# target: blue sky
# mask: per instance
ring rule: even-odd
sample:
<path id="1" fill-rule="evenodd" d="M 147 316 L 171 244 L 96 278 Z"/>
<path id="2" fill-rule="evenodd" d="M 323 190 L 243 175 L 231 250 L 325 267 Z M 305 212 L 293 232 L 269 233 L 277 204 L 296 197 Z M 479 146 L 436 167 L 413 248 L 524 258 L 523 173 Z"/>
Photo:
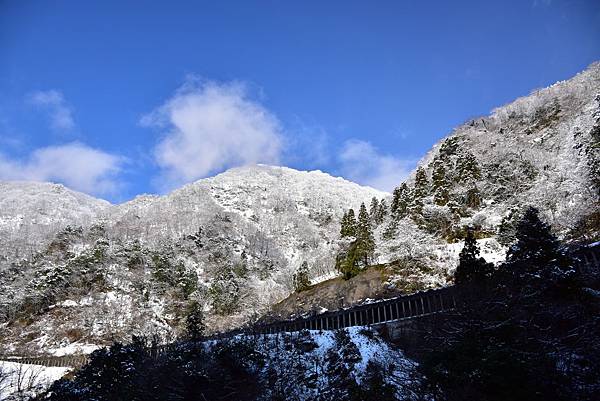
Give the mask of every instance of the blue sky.
<path id="1" fill-rule="evenodd" d="M 259 162 L 284 165 L 301 169 L 319 169 L 388 191 L 407 174 L 419 158 L 436 142 L 461 122 L 558 80 L 567 79 L 600 58 L 600 2 L 579 0 L 488 1 L 300 1 L 186 1 L 101 1 L 0 1 L 0 179 L 53 180 L 118 203 L 145 192 L 163 193 L 182 184 L 238 165 Z"/>

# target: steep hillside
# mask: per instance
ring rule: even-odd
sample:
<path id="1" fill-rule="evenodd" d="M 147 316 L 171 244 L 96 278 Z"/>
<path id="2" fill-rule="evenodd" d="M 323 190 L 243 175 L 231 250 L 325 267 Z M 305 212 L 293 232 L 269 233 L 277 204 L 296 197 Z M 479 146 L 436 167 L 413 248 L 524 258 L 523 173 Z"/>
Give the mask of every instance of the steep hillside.
<path id="1" fill-rule="evenodd" d="M 389 239 L 384 247 L 389 250 L 403 240 L 414 242 L 412 230 L 407 230 L 406 223 L 418 226 L 421 232 L 452 242 L 460 238 L 466 226 L 476 229 L 480 238 L 492 238 L 503 246 L 511 241 L 511 230 L 520 210 L 529 204 L 538 207 L 559 236 L 573 240 L 574 234 L 590 242 L 597 233 L 592 226 L 581 232 L 581 228 L 599 212 L 600 126 L 600 63 L 596 63 L 572 79 L 535 92 L 512 103 L 494 110 L 490 116 L 474 119 L 459 127 L 433 147 L 407 182 L 396 189 L 392 206 L 394 212 L 381 229 Z M 403 234 L 407 231 L 411 232 L 409 239 Z"/>
<path id="2" fill-rule="evenodd" d="M 273 315 L 284 315 L 329 309 L 343 299 L 345 305 L 389 293 L 413 291 L 441 285 L 452 277 L 466 228 L 474 229 L 482 250 L 482 256 L 494 263 L 503 260 L 507 245 L 512 242 L 516 222 L 527 204 L 538 207 L 546 221 L 550 223 L 558 236 L 566 241 L 593 242 L 600 238 L 600 63 L 596 63 L 568 81 L 560 82 L 494 110 L 490 116 L 474 119 L 460 126 L 434 146 L 420 162 L 410 178 L 395 189 L 393 197 L 387 199 L 391 210 L 384 218 L 374 224 L 375 251 L 372 263 L 391 263 L 383 275 L 376 272 L 364 272 L 348 282 L 328 281 L 308 291 L 294 294 L 274 307 Z M 342 249 L 348 248 L 355 238 L 340 241 Z"/>
<path id="3" fill-rule="evenodd" d="M 35 182 L 0 182 L 0 260 L 4 260 L 30 256 L 34 252 L 40 249 L 51 238 L 68 225 L 85 225 L 95 219 L 111 205 L 107 202 L 70 190 L 59 184 Z"/>
<path id="4" fill-rule="evenodd" d="M 318 172 L 302 172 L 280 167 L 256 166 L 234 169 L 220 175 L 188 185 L 166 196 L 143 196 L 124 204 L 105 208 L 97 219 L 63 228 L 43 249 L 26 259 L 7 259 L 3 265 L 1 278 L 4 319 L 3 342 L 11 347 L 22 346 L 59 353 L 85 349 L 113 338 L 126 338 L 136 332 L 150 332 L 168 336 L 180 329 L 190 308 L 200 308 L 208 314 L 210 329 L 225 329 L 243 323 L 293 291 L 292 276 L 304 261 L 315 280 L 336 275 L 334 261 L 338 250 L 339 220 L 345 209 L 387 194 Z"/>
<path id="5" fill-rule="evenodd" d="M 600 63 L 595 63 L 586 70 L 568 81 L 560 82 L 494 110 L 490 116 L 472 120 L 454 130 L 453 134 L 437 143 L 420 164 L 426 173 L 428 188 L 423 197 L 424 206 L 423 216 L 429 220 L 455 208 L 461 224 L 471 223 L 485 230 L 496 231 L 503 217 L 508 219 L 511 209 L 521 209 L 523 205 L 532 204 L 540 208 L 548 221 L 561 236 L 566 236 L 591 214 L 597 212 L 600 193 Z M 414 191 L 417 171 L 410 180 Z"/>

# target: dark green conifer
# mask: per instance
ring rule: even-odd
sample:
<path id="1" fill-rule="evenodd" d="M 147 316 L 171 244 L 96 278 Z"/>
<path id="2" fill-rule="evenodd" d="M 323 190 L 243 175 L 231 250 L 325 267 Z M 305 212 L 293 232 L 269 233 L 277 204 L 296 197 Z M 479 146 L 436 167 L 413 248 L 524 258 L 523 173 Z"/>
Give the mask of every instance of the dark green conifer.
<path id="1" fill-rule="evenodd" d="M 379 202 L 379 206 L 377 214 L 377 224 L 381 224 L 384 220 L 388 212 L 388 208 L 387 203 L 384 198 Z"/>
<path id="2" fill-rule="evenodd" d="M 423 167 L 419 167 L 416 172 L 414 184 L 413 195 L 414 199 L 421 199 L 429 194 L 429 182 L 425 171 Z"/>
<path id="3" fill-rule="evenodd" d="M 434 201 L 437 205 L 442 206 L 446 205 L 449 199 L 449 184 L 446 175 L 446 169 L 444 161 L 440 158 L 436 158 L 433 163 L 432 182 L 432 192 L 434 196 Z"/>
<path id="4" fill-rule="evenodd" d="M 415 222 L 419 224 L 423 222 L 423 216 L 422 216 L 424 204 L 424 199 L 429 193 L 429 184 L 426 172 L 422 167 L 419 167 L 416 172 L 413 190 L 410 197 L 409 210 L 411 217 Z"/>
<path id="5" fill-rule="evenodd" d="M 539 210 L 533 207 L 528 207 L 525 211 L 517 226 L 515 235 L 516 239 L 507 251 L 506 262 L 503 270 L 512 277 L 514 285 L 526 291 L 528 287 L 540 287 L 540 285 L 556 294 L 563 294 L 568 293 L 579 287 L 579 273 L 573 260 L 561 246 L 559 241 L 552 233 L 549 225 L 542 221 L 539 217 Z"/>
<path id="6" fill-rule="evenodd" d="M 342 219 L 341 217 L 340 226 L 340 237 L 343 238 L 347 236 L 348 236 L 348 212 L 344 212 Z"/>
<path id="7" fill-rule="evenodd" d="M 379 209 L 379 202 L 377 198 L 373 197 L 371 201 L 369 212 L 369 216 L 371 220 L 371 222 L 376 223 L 378 213 Z"/>
<path id="8" fill-rule="evenodd" d="M 205 331 L 204 314 L 201 306 L 196 300 L 189 305 L 188 309 L 188 313 L 186 319 L 186 331 L 189 338 L 195 340 L 202 338 L 204 335 Z"/>
<path id="9" fill-rule="evenodd" d="M 464 246 L 459 255 L 459 264 L 457 267 L 455 274 L 455 282 L 457 285 L 474 284 L 480 284 L 486 281 L 491 275 L 493 271 L 493 265 L 486 262 L 484 258 L 480 257 L 480 251 L 473 233 L 472 230 L 468 230 L 465 240 Z"/>
<path id="10" fill-rule="evenodd" d="M 392 202 L 390 207 L 392 214 L 395 213 L 398 208 L 398 204 L 400 200 L 402 193 L 402 186 L 401 186 L 394 188 L 393 193 Z"/>
<path id="11" fill-rule="evenodd" d="M 407 211 L 409 204 L 409 196 L 410 192 L 407 183 L 403 183 L 394 190 L 392 203 L 391 208 L 392 218 L 401 219 L 407 215 Z"/>
<path id="12" fill-rule="evenodd" d="M 347 237 L 351 237 L 356 235 L 356 223 L 354 211 L 353 209 L 349 209 L 343 216 L 341 220 L 340 235 L 342 238 Z"/>
<path id="13" fill-rule="evenodd" d="M 465 152 L 458 158 L 456 167 L 457 171 L 457 178 L 460 183 L 474 183 L 478 182 L 481 178 L 481 171 L 477 160 L 473 154 L 469 152 Z"/>
<path id="14" fill-rule="evenodd" d="M 517 210 L 511 209 L 507 215 L 503 217 L 499 226 L 497 236 L 497 241 L 502 245 L 506 246 L 510 245 L 514 242 L 516 233 L 516 228 L 518 221 Z"/>
<path id="15" fill-rule="evenodd" d="M 507 252 L 506 261 L 509 264 L 517 264 L 527 269 L 537 269 L 554 263 L 569 262 L 566 258 L 564 251 L 560 248 L 560 244 L 556 237 L 551 232 L 550 226 L 539 218 L 539 210 L 534 207 L 528 207 L 517 225 L 515 236 L 516 240 Z"/>
<path id="16" fill-rule="evenodd" d="M 399 223 L 398 219 L 392 217 L 389 221 L 389 222 L 383 233 L 383 238 L 389 240 L 394 238 L 398 229 Z"/>
<path id="17" fill-rule="evenodd" d="M 465 206 L 466 206 L 473 209 L 478 209 L 481 205 L 482 200 L 481 198 L 481 194 L 479 190 L 476 185 L 475 185 L 468 190 L 467 191 L 465 197 Z"/>
<path id="18" fill-rule="evenodd" d="M 357 227 L 357 223 L 354 210 L 351 207 L 348 212 L 348 228 L 349 236 L 356 236 Z"/>
<path id="19" fill-rule="evenodd" d="M 442 144 L 440 147 L 439 152 L 439 156 L 442 158 L 447 158 L 456 154 L 458 150 L 459 147 L 458 138 L 454 137 L 450 137 L 452 138 L 447 138 Z"/>
<path id="20" fill-rule="evenodd" d="M 359 257 L 365 267 L 369 264 L 375 249 L 375 243 L 368 213 L 363 202 L 360 207 L 356 232 L 358 251 Z"/>
<path id="21" fill-rule="evenodd" d="M 310 281 L 308 263 L 307 261 L 303 261 L 301 265 L 293 276 L 293 281 L 296 292 L 300 292 L 310 287 Z"/>

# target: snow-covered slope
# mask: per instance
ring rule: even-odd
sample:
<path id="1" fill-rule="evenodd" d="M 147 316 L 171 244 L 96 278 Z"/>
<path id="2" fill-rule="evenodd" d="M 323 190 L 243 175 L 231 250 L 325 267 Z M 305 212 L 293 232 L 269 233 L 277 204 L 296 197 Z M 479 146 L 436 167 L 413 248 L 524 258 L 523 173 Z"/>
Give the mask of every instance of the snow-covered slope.
<path id="1" fill-rule="evenodd" d="M 498 263 L 503 261 L 521 211 L 529 205 L 539 208 L 544 219 L 551 224 L 556 234 L 565 241 L 589 243 L 600 239 L 600 63 L 596 63 L 573 78 L 534 92 L 507 105 L 496 109 L 488 116 L 467 121 L 437 143 L 419 163 L 419 167 L 399 190 L 396 199 L 399 208 L 374 227 L 376 245 L 374 263 L 392 262 L 381 282 L 366 286 L 361 276 L 340 285 L 337 279 L 315 288 L 316 296 L 310 292 L 295 294 L 284 302 L 286 313 L 294 312 L 293 305 L 300 304 L 295 313 L 311 309 L 317 311 L 339 304 L 341 287 L 345 293 L 368 297 L 365 288 L 375 297 L 378 293 L 411 292 L 448 283 L 452 278 L 467 227 L 475 230 L 483 257 L 490 262 Z M 395 201 L 388 198 L 388 206 Z"/>
<path id="2" fill-rule="evenodd" d="M 33 365 L 22 364 L 14 362 L 0 361 L 0 400 L 16 400 L 31 399 L 48 388 L 52 383 L 65 375 L 73 369 L 66 367 L 48 367 Z"/>
<path id="3" fill-rule="evenodd" d="M 190 305 L 199 305 L 210 315 L 209 324 L 214 329 L 222 329 L 243 323 L 293 291 L 292 277 L 302 263 L 308 264 L 312 277 L 335 275 L 335 256 L 338 250 L 339 221 L 344 211 L 374 197 L 381 198 L 390 195 L 318 171 L 304 172 L 282 167 L 250 166 L 230 170 L 217 176 L 192 183 L 165 196 L 142 196 L 121 205 L 99 208 L 96 219 L 68 220 L 72 228 L 59 231 L 50 243 L 31 258 L 24 260 L 6 259 L 2 276 L 2 299 L 10 316 L 42 312 L 25 330 L 32 332 L 33 346 L 51 351 L 72 344 L 87 345 L 111 336 L 127 336 L 137 330 L 168 332 L 180 324 Z M 23 333 L 23 328 L 10 327 L 7 337 Z M 69 315 L 68 322 L 55 320 L 56 315 Z M 22 253 L 16 244 L 9 254 Z M 74 220 L 80 222 L 82 229 L 73 225 Z"/>
<path id="4" fill-rule="evenodd" d="M 439 151 L 452 140 L 452 146 L 446 146 L 446 171 L 451 170 L 461 152 L 467 152 L 474 156 L 481 170 L 481 177 L 476 184 L 484 201 L 481 212 L 491 225 L 497 225 L 510 207 L 529 204 L 538 206 L 555 229 L 563 234 L 574 227 L 580 219 L 597 209 L 600 191 L 598 193 L 600 154 L 600 62 L 596 62 L 573 78 L 536 91 L 509 104 L 496 109 L 488 116 L 471 120 L 455 129 L 451 135 L 438 142 L 419 164 L 432 176 L 435 161 L 444 158 Z M 466 190 L 470 184 L 454 187 L 455 191 Z"/>
<path id="5" fill-rule="evenodd" d="M 568 241 L 593 242 L 600 234 L 600 112 L 600 61 L 568 81 L 560 82 L 494 110 L 489 116 L 473 119 L 458 127 L 449 135 L 438 142 L 418 164 L 423 173 L 422 187 L 416 191 L 416 169 L 407 181 L 405 201 L 409 202 L 406 213 L 394 222 L 391 236 L 379 243 L 380 261 L 389 261 L 404 257 L 424 259 L 427 265 L 446 266 L 450 274 L 457 261 L 459 246 L 453 243 L 463 237 L 466 226 L 475 229 L 479 238 L 483 256 L 494 263 L 501 260 L 520 212 L 528 205 L 537 207 L 558 236 Z M 380 237 L 390 227 L 389 219 L 376 229 Z"/>
<path id="6" fill-rule="evenodd" d="M 0 181 L 0 258 L 15 257 L 13 251 L 24 256 L 38 250 L 47 240 L 52 238 L 57 232 L 69 225 L 84 225 L 97 218 L 99 214 L 110 206 L 108 202 L 77 192 L 68 189 L 60 184 L 36 182 L 12 182 Z"/>
<path id="7" fill-rule="evenodd" d="M 414 400 L 412 391 L 419 386 L 421 378 L 416 369 L 417 363 L 404 355 L 400 349 L 391 346 L 374 330 L 368 327 L 353 327 L 336 331 L 305 331 L 292 335 L 285 333 L 279 336 L 269 335 L 256 340 L 242 336 L 238 336 L 228 341 L 232 343 L 249 342 L 265 359 L 265 363 L 259 367 L 259 379 L 269 383 L 267 393 L 260 399 L 277 399 L 285 395 L 285 399 L 298 400 L 309 400 L 320 399 L 325 395 L 340 394 L 340 383 L 345 383 L 346 391 L 350 383 L 355 382 L 364 389 L 370 385 L 369 380 L 393 388 L 398 399 Z M 306 372 L 311 372 L 316 377 L 316 382 L 308 379 Z M 381 376 L 373 378 L 376 370 L 386 373 Z M 269 372 L 278 372 L 276 379 Z"/>

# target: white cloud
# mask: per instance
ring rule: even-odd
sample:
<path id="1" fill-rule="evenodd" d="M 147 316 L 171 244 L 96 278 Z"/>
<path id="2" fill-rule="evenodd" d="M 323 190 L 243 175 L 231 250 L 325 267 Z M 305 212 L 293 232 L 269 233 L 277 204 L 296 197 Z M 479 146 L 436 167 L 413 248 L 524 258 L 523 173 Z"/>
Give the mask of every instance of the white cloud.
<path id="1" fill-rule="evenodd" d="M 380 153 L 371 143 L 365 141 L 353 139 L 345 142 L 339 155 L 340 171 L 342 175 L 355 182 L 373 187 L 377 189 L 390 192 L 408 176 L 414 161 L 398 159 L 392 156 Z"/>
<path id="2" fill-rule="evenodd" d="M 46 110 L 50 118 L 52 128 L 59 131 L 68 131 L 74 128 L 75 124 L 72 115 L 72 110 L 65 100 L 63 94 L 56 90 L 50 90 L 48 91 L 38 91 L 31 94 L 28 98 L 30 103 Z"/>
<path id="3" fill-rule="evenodd" d="M 276 117 L 261 105 L 249 98 L 245 86 L 239 83 L 222 84 L 214 82 L 199 82 L 195 80 L 189 80 L 178 92 L 162 106 L 141 120 L 141 125 L 161 127 L 165 129 L 164 136 L 153 151 L 157 163 L 164 171 L 162 179 L 164 186 L 171 188 L 179 184 L 208 176 L 224 169 L 236 166 L 259 163 L 275 164 L 279 162 L 283 138 L 281 127 Z"/>
<path id="4" fill-rule="evenodd" d="M 118 188 L 117 174 L 121 171 L 121 167 L 124 161 L 122 157 L 114 155 L 75 142 L 63 145 L 45 147 L 34 150 L 26 160 L 17 160 L 9 158 L 0 154 L 0 179 L 7 180 L 52 181 L 60 182 L 73 189 L 84 192 L 98 195 L 114 193 Z"/>

